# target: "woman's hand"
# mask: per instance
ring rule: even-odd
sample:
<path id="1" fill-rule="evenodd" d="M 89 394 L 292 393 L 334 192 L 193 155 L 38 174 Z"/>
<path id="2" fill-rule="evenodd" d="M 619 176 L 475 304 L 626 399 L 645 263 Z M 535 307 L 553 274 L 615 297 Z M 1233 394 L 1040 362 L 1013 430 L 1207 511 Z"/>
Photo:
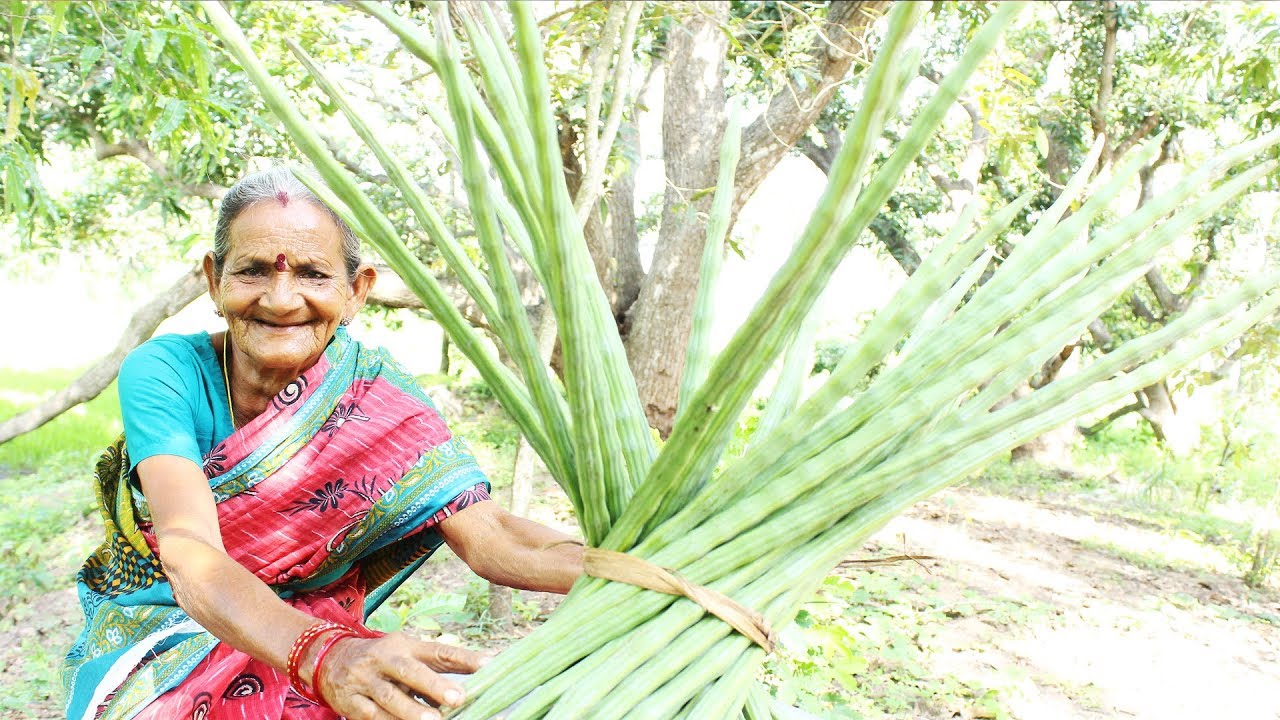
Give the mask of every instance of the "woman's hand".
<path id="1" fill-rule="evenodd" d="M 334 645 L 325 659 L 318 677 L 312 678 L 312 685 L 337 713 L 350 720 L 424 720 L 443 717 L 438 710 L 422 703 L 418 698 L 432 705 L 458 706 L 466 699 L 460 684 L 443 677 L 439 673 L 472 673 L 480 667 L 486 658 L 478 653 L 449 645 L 419 641 L 401 633 L 394 633 L 378 639 L 343 639 Z"/>

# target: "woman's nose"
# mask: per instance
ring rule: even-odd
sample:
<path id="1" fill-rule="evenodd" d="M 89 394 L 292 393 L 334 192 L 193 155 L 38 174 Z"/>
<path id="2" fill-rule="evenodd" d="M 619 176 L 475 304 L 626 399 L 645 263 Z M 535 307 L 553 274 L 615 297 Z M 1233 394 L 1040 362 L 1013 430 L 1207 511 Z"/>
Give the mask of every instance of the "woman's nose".
<path id="1" fill-rule="evenodd" d="M 287 312 L 302 307 L 304 302 L 293 273 L 285 271 L 273 273 L 266 291 L 260 303 L 268 309 L 278 312 Z"/>

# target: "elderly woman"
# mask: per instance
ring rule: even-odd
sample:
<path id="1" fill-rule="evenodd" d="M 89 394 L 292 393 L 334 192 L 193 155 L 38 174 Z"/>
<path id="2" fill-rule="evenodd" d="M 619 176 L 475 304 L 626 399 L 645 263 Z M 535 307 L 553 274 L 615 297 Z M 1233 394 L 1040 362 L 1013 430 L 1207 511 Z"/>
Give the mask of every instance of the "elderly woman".
<path id="1" fill-rule="evenodd" d="M 395 633 L 383 636 L 364 627 L 363 620 L 444 541 L 481 577 L 517 588 L 566 592 L 582 571 L 581 550 L 555 531 L 508 514 L 488 499 L 488 482 L 462 442 L 454 437 L 415 381 L 382 350 L 355 342 L 345 330 L 375 282 L 375 270 L 360 263 L 358 242 L 350 229 L 285 168 L 246 176 L 222 200 L 213 249 L 203 260 L 211 297 L 228 327 L 225 333 L 159 336 L 129 354 L 118 377 L 125 435 L 99 462 L 95 478 L 108 538 L 77 576 L 87 626 L 67 657 L 68 718 L 403 718 L 439 717 L 434 707 L 462 702 L 463 687 L 438 673 L 472 673 L 482 661 L 476 653 Z"/>

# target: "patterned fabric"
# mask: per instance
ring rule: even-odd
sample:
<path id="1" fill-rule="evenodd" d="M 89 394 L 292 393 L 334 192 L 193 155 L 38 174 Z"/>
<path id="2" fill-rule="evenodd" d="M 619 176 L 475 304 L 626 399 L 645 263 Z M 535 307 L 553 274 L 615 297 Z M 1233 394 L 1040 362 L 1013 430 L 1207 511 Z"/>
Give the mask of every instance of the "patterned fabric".
<path id="1" fill-rule="evenodd" d="M 463 507 L 488 498 L 488 483 L 463 442 L 453 436 L 417 383 L 380 348 L 365 348 L 340 330 L 319 362 L 275 397 L 266 411 L 211 450 L 202 463 L 215 497 L 224 545 L 229 555 L 274 589 L 285 601 L 318 618 L 348 623 L 361 622 L 444 541 L 435 524 Z M 221 643 L 177 607 L 159 557 L 146 499 L 131 480 L 124 437 L 99 460 L 94 477 L 99 507 L 106 529 L 105 540 L 76 576 L 86 627 L 69 653 L 64 668 L 68 718 L 254 718 L 331 719 L 336 715 L 293 694 L 283 673 Z"/>

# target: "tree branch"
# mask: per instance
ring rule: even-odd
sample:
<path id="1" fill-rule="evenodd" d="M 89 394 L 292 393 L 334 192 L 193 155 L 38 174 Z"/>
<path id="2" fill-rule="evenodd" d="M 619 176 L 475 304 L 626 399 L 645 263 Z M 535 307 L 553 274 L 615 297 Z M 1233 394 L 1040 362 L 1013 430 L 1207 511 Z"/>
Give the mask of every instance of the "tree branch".
<path id="1" fill-rule="evenodd" d="M 184 273 L 177 282 L 147 303 L 134 314 L 115 348 L 69 385 L 32 408 L 0 422 L 0 444 L 38 428 L 67 410 L 96 397 L 114 380 L 125 357 L 136 346 L 150 337 L 162 322 L 188 305 L 206 289 L 202 271 L 197 267 Z"/>
<path id="2" fill-rule="evenodd" d="M 1116 51 L 1117 29 L 1116 4 L 1114 0 L 1106 0 L 1103 4 L 1103 11 L 1105 35 L 1098 90 L 1095 102 L 1090 108 L 1091 127 L 1095 137 L 1107 135 L 1107 123 L 1106 118 L 1114 87 L 1114 71 Z M 1103 157 L 1110 158 L 1109 149 L 1104 146 Z M 1108 145 L 1110 140 L 1108 135 Z"/>
<path id="3" fill-rule="evenodd" d="M 938 165 L 922 157 L 921 159 L 932 181 L 947 195 L 953 210 L 957 210 L 971 199 L 976 190 L 981 169 L 986 160 L 990 137 L 990 133 L 985 124 L 985 115 L 970 97 L 959 97 L 957 103 L 971 119 L 971 130 L 965 153 L 954 178 L 950 176 Z M 921 68 L 920 75 L 935 84 L 941 84 L 943 77 L 933 68 Z"/>
<path id="4" fill-rule="evenodd" d="M 580 225 L 584 224 L 588 214 L 595 205 L 603 190 L 604 173 L 621 122 L 631 70 L 634 63 L 632 53 L 638 22 L 644 7 L 643 3 L 633 3 L 628 7 L 614 75 L 613 94 L 604 127 L 599 137 L 594 136 L 599 120 L 599 102 L 597 101 L 594 112 L 588 107 L 588 122 L 585 140 L 585 176 L 575 200 L 575 207 Z M 615 5 L 610 10 L 612 20 L 614 9 L 621 6 Z M 597 44 L 597 50 L 606 43 Z M 603 69 L 600 74 L 603 85 Z"/>
<path id="5" fill-rule="evenodd" d="M 1171 161 L 1175 156 L 1174 150 L 1175 134 L 1170 133 L 1162 143 L 1160 154 L 1149 164 L 1139 171 L 1140 191 L 1135 209 L 1143 207 L 1151 198 L 1154 192 L 1154 174 L 1157 169 Z M 1153 266 L 1144 275 L 1147 284 L 1155 297 L 1164 317 L 1167 318 L 1180 312 L 1185 308 L 1184 299 L 1170 289 L 1165 282 L 1157 267 Z"/>
<path id="6" fill-rule="evenodd" d="M 1086 427 L 1082 426 L 1078 427 L 1079 432 L 1086 437 L 1090 437 L 1100 432 L 1116 420 L 1125 415 L 1145 409 L 1145 405 L 1140 399 L 1130 404 L 1117 409 L 1102 419 L 1092 425 Z"/>
<path id="7" fill-rule="evenodd" d="M 802 84 L 799 74 L 792 75 L 785 87 L 774 95 L 765 111 L 743 131 L 741 160 L 735 178 L 734 217 L 781 158 L 817 119 L 847 75 L 855 58 L 867 61 L 866 35 L 889 3 L 884 0 L 861 0 L 830 3 L 824 27 L 808 52 L 816 69 L 817 81 Z"/>
<path id="8" fill-rule="evenodd" d="M 357 160 L 346 153 L 332 136 L 325 134 L 322 139 L 332 155 L 348 172 L 357 177 L 376 184 L 385 184 L 390 182 L 390 178 L 385 174 L 371 172 L 363 168 Z"/>
<path id="9" fill-rule="evenodd" d="M 1114 346 L 1114 337 L 1101 319 L 1096 318 L 1088 324 L 1088 329 L 1095 343 L 1099 349 L 1105 352 Z"/>
<path id="10" fill-rule="evenodd" d="M 100 161 L 115 157 L 124 156 L 131 157 L 141 162 L 153 172 L 160 180 L 177 188 L 184 194 L 219 201 L 228 189 L 211 182 L 188 183 L 175 180 L 172 173 L 162 160 L 155 155 L 144 140 L 128 139 L 113 143 L 107 142 L 101 133 L 92 122 L 88 120 L 85 124 L 93 144 L 96 159 Z"/>
<path id="11" fill-rule="evenodd" d="M 1112 163 L 1120 159 L 1133 147 L 1147 137 L 1159 127 L 1162 117 L 1160 113 L 1152 112 L 1145 117 L 1133 131 L 1116 145 L 1110 156 Z"/>

